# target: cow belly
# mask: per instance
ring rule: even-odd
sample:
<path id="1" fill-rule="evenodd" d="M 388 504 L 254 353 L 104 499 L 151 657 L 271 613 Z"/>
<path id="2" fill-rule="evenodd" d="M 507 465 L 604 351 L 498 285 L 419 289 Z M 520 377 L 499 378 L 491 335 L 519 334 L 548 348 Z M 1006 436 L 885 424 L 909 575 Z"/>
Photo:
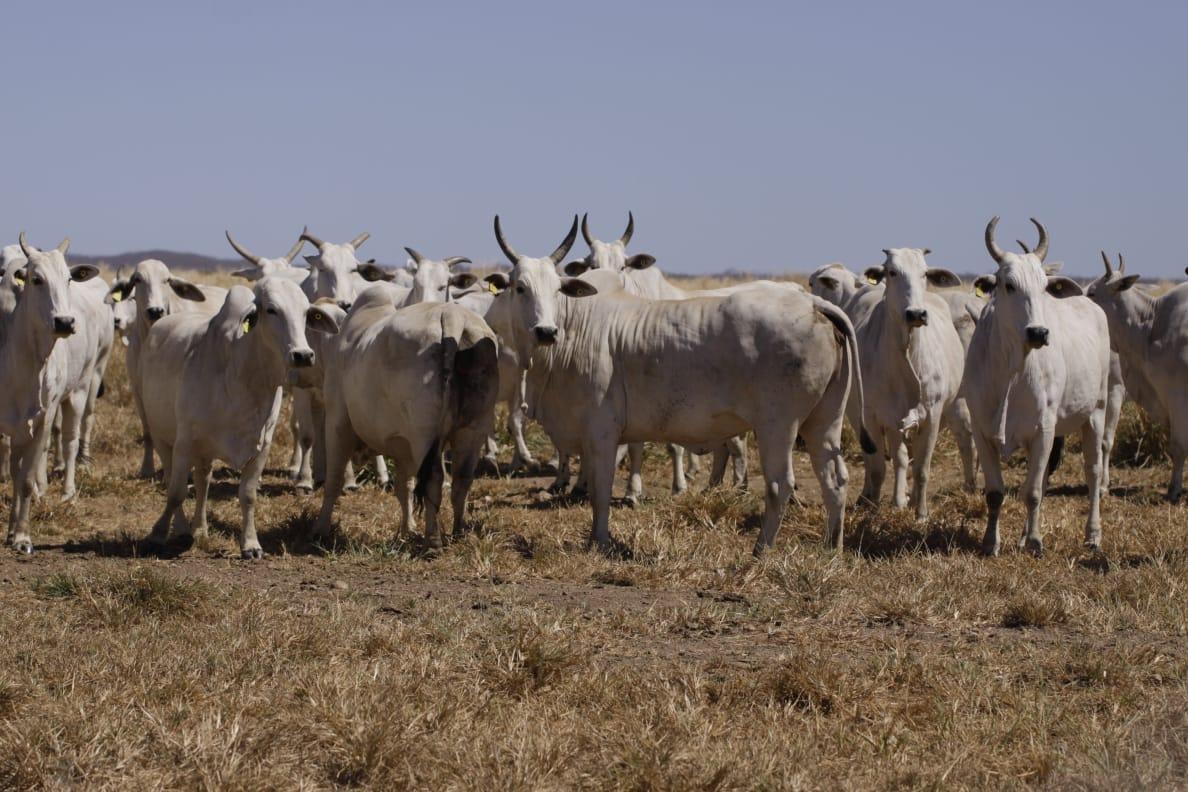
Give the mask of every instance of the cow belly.
<path id="1" fill-rule="evenodd" d="M 720 442 L 751 429 L 751 424 L 734 410 L 719 404 L 707 403 L 691 397 L 686 399 L 670 399 L 649 405 L 647 409 L 631 411 L 623 427 L 621 442 L 664 441 L 689 445 Z"/>

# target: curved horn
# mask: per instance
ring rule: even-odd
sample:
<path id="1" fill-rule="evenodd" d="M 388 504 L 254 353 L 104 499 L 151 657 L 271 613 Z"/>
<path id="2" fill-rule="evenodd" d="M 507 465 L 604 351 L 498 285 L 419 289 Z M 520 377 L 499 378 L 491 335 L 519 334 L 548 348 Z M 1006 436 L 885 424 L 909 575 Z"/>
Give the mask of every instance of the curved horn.
<path id="1" fill-rule="evenodd" d="M 588 228 L 588 213 L 584 213 L 582 217 L 581 226 L 581 231 L 586 244 L 592 247 L 594 240 Z"/>
<path id="2" fill-rule="evenodd" d="M 461 256 L 454 256 L 446 259 L 444 262 L 447 267 L 451 268 L 459 264 L 466 263 L 468 264 L 473 263 L 469 258 Z"/>
<path id="3" fill-rule="evenodd" d="M 61 253 L 65 255 L 70 247 L 71 241 L 69 237 L 65 237 L 59 244 L 56 249 Z"/>
<path id="4" fill-rule="evenodd" d="M 1016 240 L 1016 244 L 1017 243 L 1024 253 L 1030 253 L 1032 252 L 1026 243 L 1021 240 Z"/>
<path id="5" fill-rule="evenodd" d="M 1000 218 L 995 215 L 988 224 L 985 231 L 985 244 L 989 253 L 999 266 L 1003 263 L 1005 254 L 1003 250 L 997 245 L 994 239 L 994 234 L 996 226 Z"/>
<path id="6" fill-rule="evenodd" d="M 304 226 L 302 234 L 294 245 L 286 255 L 285 259 L 291 264 L 304 246 L 306 240 L 305 240 L 304 236 L 307 232 L 308 228 Z"/>
<path id="7" fill-rule="evenodd" d="M 520 256 L 507 242 L 504 237 L 501 227 L 499 215 L 496 215 L 494 219 L 494 230 L 497 241 L 503 253 L 511 262 L 513 266 L 519 263 Z"/>
<path id="8" fill-rule="evenodd" d="M 1123 256 L 1120 252 L 1117 254 L 1119 265 L 1118 270 L 1119 274 L 1125 274 L 1125 261 Z"/>
<path id="9" fill-rule="evenodd" d="M 575 213 L 570 231 L 562 242 L 553 252 L 549 257 L 555 265 L 560 263 L 568 253 L 574 242 L 578 231 L 578 218 Z"/>
<path id="10" fill-rule="evenodd" d="M 321 239 L 309 232 L 307 227 L 306 227 L 299 239 L 309 242 L 319 249 L 319 250 L 324 247 L 326 243 Z"/>
<path id="11" fill-rule="evenodd" d="M 1030 218 L 1031 222 L 1036 226 L 1039 234 L 1039 241 L 1033 253 L 1043 262 L 1048 252 L 1048 235 L 1045 228 L 1039 221 L 1034 218 Z"/>
<path id="12" fill-rule="evenodd" d="M 408 254 L 419 267 L 423 263 L 424 258 L 419 252 L 414 249 L 410 247 L 405 247 L 405 249 Z"/>
<path id="13" fill-rule="evenodd" d="M 629 210 L 629 220 L 626 228 L 619 240 L 620 244 L 626 246 L 630 241 L 632 237 L 634 228 L 633 214 Z"/>
<path id="14" fill-rule="evenodd" d="M 257 267 L 260 266 L 260 257 L 252 253 L 235 241 L 227 229 L 225 233 L 227 240 L 234 250 L 245 259 Z"/>
<path id="15" fill-rule="evenodd" d="M 354 238 L 349 243 L 353 248 L 357 249 L 363 245 L 368 240 L 371 235 L 367 232 L 362 232 Z"/>
<path id="16" fill-rule="evenodd" d="M 1107 278 L 1113 274 L 1113 268 L 1106 252 L 1103 249 L 1100 253 L 1104 264 L 1105 272 Z"/>
<path id="17" fill-rule="evenodd" d="M 37 249 L 27 243 L 25 232 L 21 231 L 18 238 L 19 244 L 26 258 L 27 259 L 31 258 L 31 252 L 39 252 Z"/>

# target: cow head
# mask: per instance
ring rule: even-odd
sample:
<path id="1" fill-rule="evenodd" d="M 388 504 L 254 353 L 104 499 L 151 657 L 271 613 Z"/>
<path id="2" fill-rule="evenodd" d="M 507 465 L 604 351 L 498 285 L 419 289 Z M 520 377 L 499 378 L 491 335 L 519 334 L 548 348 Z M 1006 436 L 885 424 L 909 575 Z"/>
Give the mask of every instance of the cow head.
<path id="1" fill-rule="evenodd" d="M 267 258 L 256 255 L 235 241 L 229 231 L 225 231 L 226 237 L 232 248 L 254 266 L 246 269 L 235 271 L 233 275 L 252 281 L 271 275 L 283 275 L 300 280 L 309 274 L 305 271 L 293 269 L 292 263 L 306 243 L 304 236 L 307 232 L 307 227 L 295 244 L 284 256 L 277 258 Z"/>
<path id="2" fill-rule="evenodd" d="M 314 272 L 315 277 L 312 298 L 316 300 L 328 298 L 333 300 L 344 310 L 349 310 L 358 294 L 359 289 L 357 277 L 366 281 L 391 280 L 395 275 L 386 272 L 372 261 L 360 262 L 356 256 L 357 249 L 369 239 L 369 233 L 363 232 L 347 243 L 339 244 L 326 242 L 306 231 L 301 238 L 317 247 L 319 254 L 305 257 Z"/>
<path id="3" fill-rule="evenodd" d="M 996 319 L 1010 332 L 1017 331 L 1026 350 L 1038 349 L 1050 343 L 1051 330 L 1046 320 L 1046 307 L 1049 300 L 1083 294 L 1081 287 L 1069 278 L 1049 273 L 1043 266 L 1048 250 L 1048 236 L 1045 228 L 1035 218 L 1030 219 L 1039 232 L 1039 241 L 1034 250 L 1018 254 L 1002 250 L 994 241 L 994 232 L 999 219 L 996 215 L 989 223 L 985 232 L 985 245 L 999 267 L 992 278 L 984 276 L 975 282 L 979 289 L 992 294 Z"/>
<path id="4" fill-rule="evenodd" d="M 306 328 L 328 333 L 336 333 L 339 328 L 338 315 L 326 310 L 322 305 L 312 305 L 300 287 L 292 281 L 282 277 L 266 276 L 257 281 L 252 291 L 253 299 L 240 319 L 243 334 L 251 336 L 268 349 L 271 360 L 281 360 L 290 369 L 308 368 L 314 365 L 314 353 L 306 338 Z"/>
<path id="5" fill-rule="evenodd" d="M 598 293 L 593 286 L 576 278 L 559 276 L 555 268 L 563 260 L 575 241 L 579 222 L 575 216 L 570 231 L 560 245 L 548 257 L 534 258 L 519 255 L 504 238 L 498 215 L 494 223 L 496 238 L 500 247 L 513 266 L 509 280 L 507 294 L 513 305 L 514 322 L 533 346 L 551 346 L 558 340 L 561 331 L 558 325 L 558 295 L 575 298 L 588 296 Z"/>
<path id="6" fill-rule="evenodd" d="M 1107 254 L 1101 250 L 1105 273 L 1090 284 L 1087 290 L 1087 296 L 1103 309 L 1113 328 L 1117 326 L 1116 322 L 1135 315 L 1139 312 L 1138 304 L 1148 299 L 1140 291 L 1132 288 L 1141 277 L 1137 274 L 1125 275 L 1125 260 L 1121 253 L 1118 254 L 1118 266 L 1115 271 Z"/>
<path id="7" fill-rule="evenodd" d="M 861 287 L 857 276 L 839 263 L 831 263 L 817 269 L 809 277 L 809 289 L 812 294 L 840 306 L 845 304 Z"/>
<path id="8" fill-rule="evenodd" d="M 930 320 L 924 297 L 929 284 L 939 287 L 961 286 L 961 280 L 951 271 L 941 268 L 929 268 L 924 257 L 930 253 L 930 249 L 899 248 L 901 249 L 883 249 L 886 259 L 883 265 L 869 268 L 864 273 L 869 282 L 885 284 L 885 302 L 895 317 L 901 317 L 909 329 L 927 325 Z"/>
<path id="9" fill-rule="evenodd" d="M 24 286 L 23 282 L 17 280 L 16 274 L 27 262 L 19 245 L 4 246 L 0 252 L 0 322 L 9 317 L 15 312 L 17 301 Z"/>
<path id="10" fill-rule="evenodd" d="M 409 300 L 410 304 L 430 302 L 447 302 L 450 298 L 450 289 L 468 289 L 477 282 L 476 277 L 468 273 L 454 273 L 454 269 L 458 264 L 471 263 L 469 258 L 457 256 L 440 261 L 428 259 L 412 248 L 406 247 L 412 263 L 410 268 L 413 276 L 413 282 Z"/>
<path id="11" fill-rule="evenodd" d="M 205 295 L 197 286 L 184 279 L 173 276 L 163 262 L 152 258 L 138 263 L 130 277 L 125 281 L 117 281 L 109 291 L 109 298 L 116 303 L 134 297 L 136 304 L 136 314 L 149 324 L 153 324 L 171 312 L 171 293 L 182 299 L 198 302 L 205 302 Z"/>
<path id="12" fill-rule="evenodd" d="M 645 269 L 653 265 L 657 259 L 649 254 L 640 254 L 628 255 L 625 249 L 633 234 L 633 216 L 630 211 L 626 229 L 618 240 L 607 243 L 594 238 L 588 229 L 588 215 L 584 213 L 581 223 L 581 232 L 591 252 L 584 258 L 572 261 L 566 264 L 564 268 L 565 275 L 576 277 L 591 269 L 602 269 L 618 272 L 626 270 L 638 270 Z"/>
<path id="13" fill-rule="evenodd" d="M 123 275 L 121 267 L 117 272 L 112 285 L 104 299 L 105 304 L 111 309 L 114 329 L 121 334 L 126 333 L 132 326 L 136 318 L 136 303 L 134 299 L 125 299 L 124 295 L 130 291 L 127 280 Z"/>
<path id="14" fill-rule="evenodd" d="M 65 256 L 70 243 L 67 237 L 54 250 L 42 251 L 27 243 L 23 231 L 19 238 L 20 248 L 27 262 L 13 273 L 14 280 L 23 284 L 18 310 L 33 312 L 33 326 L 42 332 L 48 332 L 58 338 L 70 336 L 75 332 L 77 319 L 73 309 L 70 287 L 72 283 L 87 281 L 99 274 L 97 268 L 90 265 L 67 266 Z"/>

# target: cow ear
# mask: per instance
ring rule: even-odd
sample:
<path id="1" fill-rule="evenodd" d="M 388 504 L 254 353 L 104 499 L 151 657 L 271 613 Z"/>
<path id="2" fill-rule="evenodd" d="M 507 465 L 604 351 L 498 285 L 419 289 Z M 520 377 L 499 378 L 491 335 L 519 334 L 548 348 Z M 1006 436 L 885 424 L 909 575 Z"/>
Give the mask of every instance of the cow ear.
<path id="1" fill-rule="evenodd" d="M 168 279 L 168 284 L 177 295 L 183 299 L 198 302 L 204 302 L 206 298 L 204 293 L 195 285 L 181 278 L 172 277 Z"/>
<path id="2" fill-rule="evenodd" d="M 566 275 L 573 277 L 579 276 L 592 268 L 591 264 L 585 260 L 575 260 L 566 264 L 563 269 Z"/>
<path id="3" fill-rule="evenodd" d="M 497 293 L 507 289 L 510 285 L 510 279 L 503 273 L 497 272 L 487 275 L 484 279 L 491 291 Z"/>
<path id="4" fill-rule="evenodd" d="M 868 283 L 874 285 L 882 282 L 885 275 L 885 270 L 884 266 L 880 265 L 878 266 L 868 267 L 864 272 L 864 276 Z"/>
<path id="5" fill-rule="evenodd" d="M 977 296 L 983 297 L 993 292 L 996 287 L 996 275 L 982 275 L 975 279 L 974 284 L 974 289 Z"/>
<path id="6" fill-rule="evenodd" d="M 260 279 L 261 275 L 261 270 L 255 267 L 245 269 L 236 271 L 231 274 L 235 277 L 239 277 L 249 281 L 254 281 Z"/>
<path id="7" fill-rule="evenodd" d="M 25 267 L 20 267 L 13 272 L 13 281 L 19 286 L 24 286 L 27 278 L 27 271 Z"/>
<path id="8" fill-rule="evenodd" d="M 640 253 L 630 256 L 625 262 L 627 269 L 642 270 L 652 267 L 656 262 L 656 258 L 652 255 Z"/>
<path id="9" fill-rule="evenodd" d="M 99 274 L 98 268 L 92 265 L 86 264 L 80 264 L 70 267 L 70 276 L 72 281 L 77 282 L 85 282 L 92 279 Z"/>
<path id="10" fill-rule="evenodd" d="M 559 291 L 567 296 L 576 298 L 596 295 L 598 293 L 596 288 L 588 282 L 573 278 L 564 278 Z"/>
<path id="11" fill-rule="evenodd" d="M 338 333 L 340 326 L 337 318 L 332 315 L 315 304 L 307 310 L 306 317 L 306 326 L 310 329 L 331 335 Z"/>
<path id="12" fill-rule="evenodd" d="M 374 260 L 370 260 L 358 266 L 357 272 L 368 282 L 387 281 L 391 281 L 396 277 L 395 274 L 387 271 L 375 264 Z"/>
<path id="13" fill-rule="evenodd" d="M 926 272 L 926 277 L 929 283 L 934 286 L 944 288 L 962 286 L 962 281 L 957 275 L 946 269 L 941 268 L 935 269 L 930 267 Z"/>
<path id="14" fill-rule="evenodd" d="M 126 299 L 132 294 L 134 287 L 128 280 L 121 279 L 116 281 L 109 290 L 108 296 L 113 303 L 122 301 Z"/>
<path id="15" fill-rule="evenodd" d="M 1061 299 L 1073 296 L 1082 296 L 1084 293 L 1082 287 L 1070 278 L 1063 276 L 1052 275 L 1048 277 L 1046 290 L 1048 294 Z"/>
<path id="16" fill-rule="evenodd" d="M 467 289 L 474 285 L 477 281 L 476 277 L 469 273 L 462 273 L 451 276 L 449 283 L 450 286 L 456 289 Z"/>
<path id="17" fill-rule="evenodd" d="M 1115 287 L 1116 291 L 1124 291 L 1132 288 L 1139 279 L 1141 277 L 1135 273 L 1124 277 L 1120 279 Z"/>
<path id="18" fill-rule="evenodd" d="M 244 316 L 241 322 L 241 328 L 244 335 L 250 333 L 255 326 L 258 320 L 258 308 L 254 303 Z"/>
<path id="19" fill-rule="evenodd" d="M 316 269 L 320 269 L 322 265 L 322 260 L 320 255 L 307 255 L 303 257 L 310 267 Z"/>

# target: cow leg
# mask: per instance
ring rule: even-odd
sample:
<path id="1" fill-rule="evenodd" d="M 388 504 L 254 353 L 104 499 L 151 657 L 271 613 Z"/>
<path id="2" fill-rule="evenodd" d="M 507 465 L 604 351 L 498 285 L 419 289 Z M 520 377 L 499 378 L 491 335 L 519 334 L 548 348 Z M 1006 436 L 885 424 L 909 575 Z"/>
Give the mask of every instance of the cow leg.
<path id="1" fill-rule="evenodd" d="M 918 520 L 925 520 L 928 516 L 928 484 L 932 460 L 940 427 L 938 417 L 934 411 L 930 411 L 922 426 L 920 426 L 913 440 L 912 458 L 912 503 Z"/>
<path id="2" fill-rule="evenodd" d="M 459 538 L 465 530 L 466 509 L 469 492 L 472 486 L 481 450 L 484 443 L 485 433 L 468 430 L 463 430 L 456 433 L 451 443 L 452 453 L 452 486 L 450 495 L 453 514 L 452 534 L 455 539 Z"/>
<path id="3" fill-rule="evenodd" d="M 90 451 L 95 419 L 95 408 L 103 382 L 103 371 L 97 368 L 88 391 L 83 413 L 78 458 L 79 463 L 89 466 L 92 461 Z M 107 360 L 102 360 L 102 368 L 106 367 Z"/>
<path id="4" fill-rule="evenodd" d="M 753 551 L 755 555 L 759 555 L 772 546 L 779 529 L 785 507 L 794 487 L 791 463 L 791 455 L 798 432 L 797 427 L 793 426 L 761 430 L 757 428 L 756 433 L 759 443 L 760 462 L 764 484 L 765 507 L 761 530 Z"/>
<path id="5" fill-rule="evenodd" d="M 10 460 L 11 454 L 11 443 L 8 436 L 0 434 L 0 482 L 7 482 L 11 476 L 10 470 L 11 470 Z"/>
<path id="6" fill-rule="evenodd" d="M 256 560 L 264 557 L 264 552 L 259 543 L 255 523 L 255 508 L 259 483 L 268 455 L 267 443 L 257 456 L 252 458 L 242 471 L 238 494 L 242 520 L 240 535 L 241 558 L 245 560 Z"/>
<path id="7" fill-rule="evenodd" d="M 893 431 L 888 432 L 894 477 L 893 500 L 893 505 L 898 509 L 906 508 L 908 504 L 908 473 L 910 462 L 908 446 L 901 433 Z"/>
<path id="8" fill-rule="evenodd" d="M 1055 438 L 1050 431 L 1040 431 L 1033 439 L 1029 448 L 1027 473 L 1021 492 L 1027 511 L 1025 529 L 1018 543 L 1019 549 L 1026 549 L 1038 556 L 1043 552 L 1041 517 L 1041 508 L 1048 463 Z"/>
<path id="9" fill-rule="evenodd" d="M 630 468 L 626 496 L 626 500 L 633 505 L 637 504 L 643 499 L 642 468 L 645 447 L 643 443 L 632 443 L 627 446 L 630 463 Z"/>
<path id="10" fill-rule="evenodd" d="M 374 465 L 375 469 L 377 486 L 382 489 L 387 487 L 390 482 L 390 477 L 387 463 L 383 455 L 376 454 L 374 458 Z"/>
<path id="11" fill-rule="evenodd" d="M 396 466 L 396 470 L 392 478 L 394 495 L 400 505 L 401 513 L 401 521 L 397 533 L 397 537 L 411 536 L 415 529 L 414 505 L 412 498 L 413 491 L 408 476 L 402 473 L 399 466 Z"/>
<path id="12" fill-rule="evenodd" d="M 881 499 L 881 494 L 886 474 L 886 438 L 883 432 L 868 426 L 870 435 L 875 445 L 875 452 L 864 455 L 864 484 L 860 499 L 871 507 L 877 507 Z"/>
<path id="13" fill-rule="evenodd" d="M 65 474 L 61 501 L 66 502 L 73 499 L 77 494 L 75 475 L 79 446 L 80 430 L 87 397 L 87 391 L 77 391 L 70 394 L 63 400 L 60 411 L 62 423 L 60 432 L 61 450 L 65 465 Z"/>
<path id="14" fill-rule="evenodd" d="M 359 441 L 353 430 L 343 407 L 328 402 L 325 413 L 325 431 L 323 436 L 326 462 L 326 476 L 323 492 L 323 502 L 314 530 L 315 538 L 325 540 L 331 537 L 331 521 L 335 505 L 344 488 L 346 466 Z M 407 482 L 397 463 L 397 494 L 402 486 L 407 490 Z M 407 496 L 402 501 L 407 502 Z"/>
<path id="15" fill-rule="evenodd" d="M 52 452 L 54 474 L 64 474 L 66 467 L 65 454 L 64 454 L 62 433 L 63 405 L 59 404 L 53 413 L 54 417 L 50 437 L 50 444 Z"/>
<path id="16" fill-rule="evenodd" d="M 1168 500 L 1175 503 L 1180 500 L 1183 489 L 1183 477 L 1186 457 L 1188 450 L 1188 417 L 1176 409 L 1169 414 L 1169 448 L 1172 461 L 1172 467 L 1167 496 Z"/>
<path id="17" fill-rule="evenodd" d="M 35 427 L 31 441 L 24 445 L 12 444 L 13 486 L 13 502 L 11 506 L 8 544 L 20 554 L 31 554 L 34 549 L 29 529 L 31 503 L 34 496 L 36 481 L 36 475 L 44 459 L 47 445 L 49 428 L 43 419 L 41 424 Z"/>
<path id="18" fill-rule="evenodd" d="M 533 458 L 524 438 L 524 420 L 523 399 L 518 399 L 510 406 L 508 421 L 508 431 L 515 445 L 515 450 L 508 473 L 514 473 L 529 464 Z"/>
<path id="19" fill-rule="evenodd" d="M 212 465 L 211 460 L 199 458 L 194 460 L 193 469 L 193 478 L 195 493 L 194 513 L 190 526 L 190 536 L 196 538 L 206 538 L 208 534 L 208 521 L 207 508 L 208 496 L 212 473 Z"/>
<path id="20" fill-rule="evenodd" d="M 732 460 L 733 476 L 733 483 L 735 487 L 746 490 L 748 486 L 747 436 L 745 433 L 729 439 L 726 445 Z"/>
<path id="21" fill-rule="evenodd" d="M 344 490 L 350 492 L 357 491 L 359 488 L 353 463 L 353 458 L 348 458 L 346 465 L 344 476 Z"/>
<path id="22" fill-rule="evenodd" d="M 171 522 L 175 529 L 185 530 L 183 505 L 187 494 L 191 463 L 191 453 L 184 442 L 180 442 L 171 449 L 166 450 L 161 454 L 167 475 L 167 486 L 166 503 L 164 511 L 153 527 L 147 539 L 147 543 L 152 546 L 163 547 L 169 539 Z"/>
<path id="23" fill-rule="evenodd" d="M 426 545 L 433 549 L 443 548 L 443 539 L 439 521 L 439 514 L 444 481 L 444 472 L 441 455 L 441 447 L 436 445 L 429 451 L 433 458 L 422 461 L 421 470 L 428 469 L 428 479 L 423 485 L 419 480 L 417 485 L 423 487 L 421 497 L 424 509 L 424 518 L 425 522 L 424 533 Z"/>
<path id="24" fill-rule="evenodd" d="M 294 391 L 293 402 L 295 455 L 299 461 L 295 473 L 295 488 L 301 491 L 312 492 L 315 485 L 315 466 L 321 468 L 317 471 L 324 479 L 325 473 L 325 456 L 324 443 L 317 443 L 318 428 L 322 424 L 318 419 L 322 411 L 319 406 L 315 408 L 313 395 L 309 389 L 302 388 Z"/>
<path id="25" fill-rule="evenodd" d="M 617 440 L 614 432 L 605 429 L 586 440 L 582 450 L 582 469 L 587 476 L 590 486 L 590 497 L 593 513 L 591 540 L 604 552 L 611 549 L 611 541 L 609 531 L 609 517 L 614 477 Z"/>
<path id="26" fill-rule="evenodd" d="M 672 463 L 673 478 L 672 485 L 672 491 L 674 495 L 679 495 L 684 493 L 687 489 L 687 481 L 685 471 L 685 449 L 680 445 L 669 443 L 667 447 Z"/>
<path id="27" fill-rule="evenodd" d="M 556 494 L 561 494 L 565 493 L 569 485 L 571 476 L 569 458 L 569 454 L 558 454 L 556 465 L 556 475 L 553 481 L 548 488 L 548 492 Z"/>
<path id="28" fill-rule="evenodd" d="M 727 446 L 724 444 L 714 449 L 713 454 L 710 475 L 707 484 L 707 490 L 719 487 L 723 483 L 727 465 L 730 455 Z"/>
<path id="29" fill-rule="evenodd" d="M 494 470 L 496 475 L 499 476 L 499 467 L 498 456 L 500 448 L 494 436 L 489 436 L 484 443 L 484 452 L 483 456 L 484 460 L 490 468 Z M 514 471 L 509 467 L 507 472 L 509 476 Z"/>
<path id="30" fill-rule="evenodd" d="M 143 447 L 142 462 L 136 477 L 144 479 L 152 479 L 155 469 L 153 456 L 154 446 L 148 426 L 138 386 L 134 381 L 132 391 L 134 406 L 142 428 L 142 443 Z"/>
<path id="31" fill-rule="evenodd" d="M 1104 412 L 1095 412 L 1088 422 L 1081 429 L 1084 472 L 1089 500 L 1089 507 L 1085 531 L 1085 544 L 1088 548 L 1096 550 L 1100 547 L 1101 536 L 1100 504 L 1102 492 L 1101 480 L 1104 474 L 1105 416 Z"/>
<path id="32" fill-rule="evenodd" d="M 1122 407 L 1126 397 L 1125 387 L 1120 378 L 1114 376 L 1115 367 L 1111 365 L 1111 374 L 1108 388 L 1103 433 L 1102 490 L 1108 494 L 1110 483 L 1110 461 Z"/>
<path id="33" fill-rule="evenodd" d="M 584 452 L 578 459 L 578 470 L 575 482 L 573 487 L 569 493 L 569 497 L 573 499 L 580 499 L 588 497 L 590 487 L 586 456 Z M 612 455 L 612 470 L 618 468 L 618 450 L 616 454 Z"/>
<path id="34" fill-rule="evenodd" d="M 293 445 L 287 469 L 289 476 L 295 479 L 299 478 L 304 462 L 304 451 L 300 442 L 300 422 L 297 413 L 297 395 L 302 389 L 294 389 L 290 403 L 289 427 Z"/>
<path id="35" fill-rule="evenodd" d="M 945 424 L 954 436 L 962 464 L 964 488 L 967 492 L 974 492 L 976 488 L 977 458 L 973 439 L 972 420 L 965 399 L 956 399 L 947 409 L 945 413 Z"/>
<path id="36" fill-rule="evenodd" d="M 979 432 L 975 432 L 974 438 L 979 458 L 982 462 L 983 476 L 985 484 L 985 499 L 987 506 L 987 523 L 982 542 L 982 553 L 989 556 L 999 555 L 1000 541 L 998 526 L 1000 513 L 1005 491 L 999 448 L 994 440 L 988 439 Z"/>

